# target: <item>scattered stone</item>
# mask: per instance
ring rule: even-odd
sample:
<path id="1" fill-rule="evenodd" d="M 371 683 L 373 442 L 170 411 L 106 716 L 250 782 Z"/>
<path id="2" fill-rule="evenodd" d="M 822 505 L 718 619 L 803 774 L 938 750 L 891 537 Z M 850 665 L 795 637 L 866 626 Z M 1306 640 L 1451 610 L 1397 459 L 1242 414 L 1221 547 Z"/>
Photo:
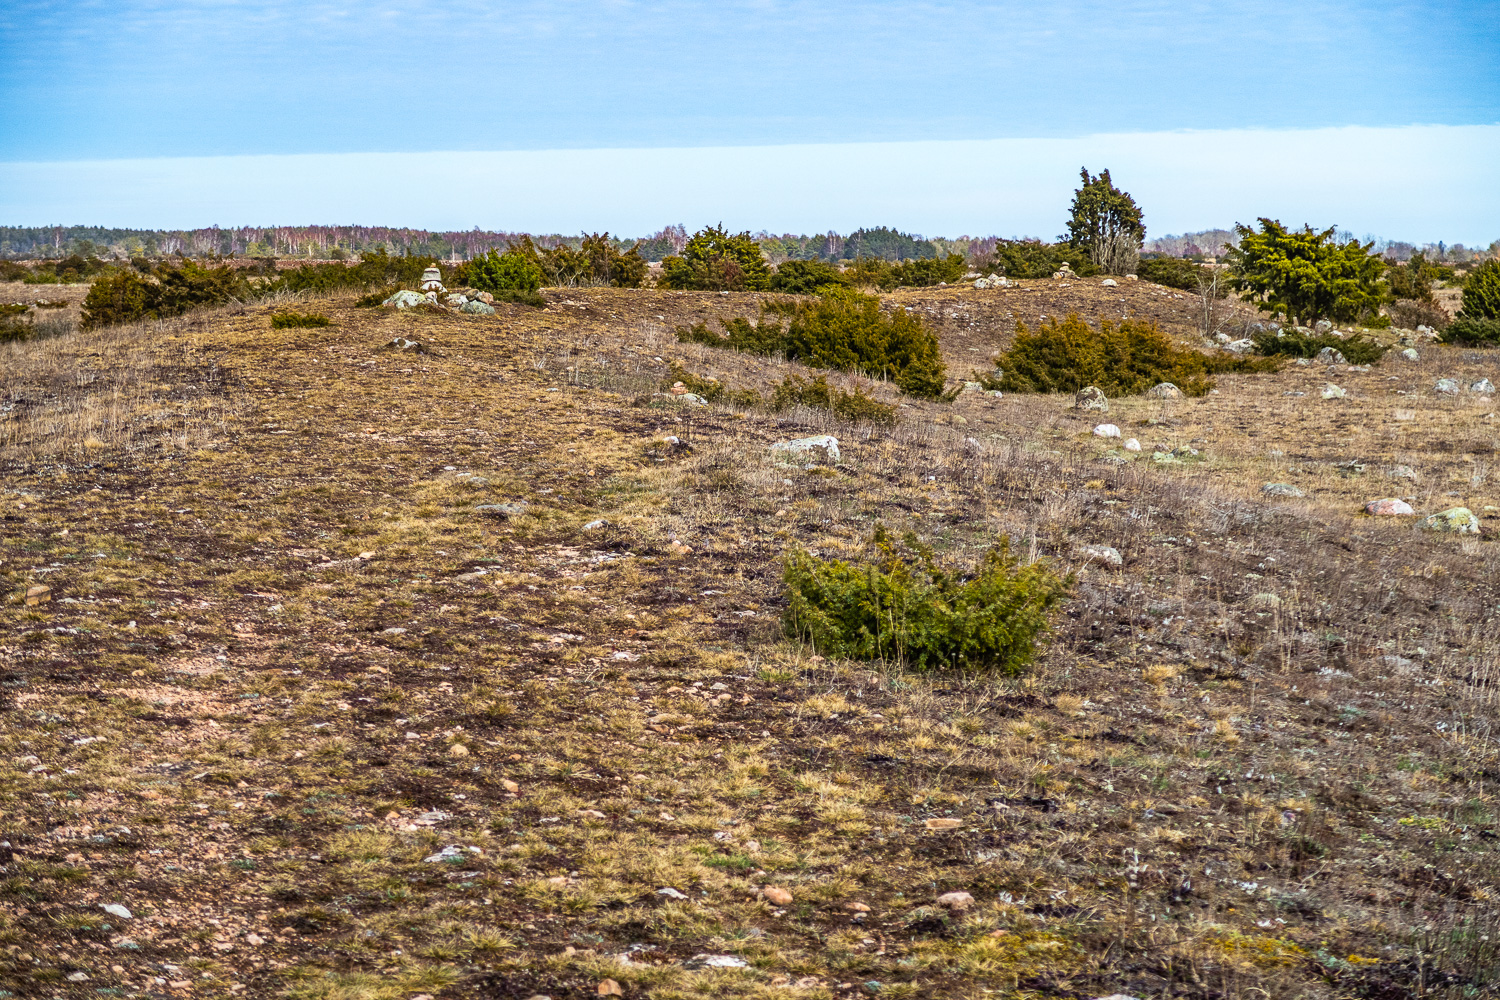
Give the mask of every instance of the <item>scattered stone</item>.
<path id="1" fill-rule="evenodd" d="M 1263 486 L 1261 492 L 1266 495 L 1285 497 L 1304 497 L 1304 493 L 1301 489 L 1291 484 L 1283 483 L 1268 483 Z"/>
<path id="2" fill-rule="evenodd" d="M 1213 339 L 1216 344 L 1225 345 L 1231 342 L 1233 338 L 1232 338 L 1226 333 L 1221 332 L 1214 335 Z"/>
<path id="3" fill-rule="evenodd" d="M 961 891 L 953 891 L 939 896 L 936 901 L 937 905 L 941 906 L 954 912 L 962 912 L 972 907 L 974 903 L 974 898 L 970 893 Z"/>
<path id="4" fill-rule="evenodd" d="M 1253 340 L 1249 339 L 1241 339 L 1232 341 L 1224 345 L 1224 349 L 1239 354 L 1247 354 L 1252 352 L 1255 346 Z"/>
<path id="5" fill-rule="evenodd" d="M 1480 522 L 1476 515 L 1466 507 L 1455 507 L 1426 517 L 1421 522 L 1423 528 L 1446 533 L 1467 534 L 1480 534 Z"/>
<path id="6" fill-rule="evenodd" d="M 974 282 L 973 287 L 981 290 L 995 288 L 1002 288 L 1011 287 L 1011 283 L 1004 275 L 990 275 L 978 279 Z"/>
<path id="7" fill-rule="evenodd" d="M 926 820 L 924 824 L 927 830 L 936 831 L 946 831 L 956 829 L 962 826 L 962 820 L 954 818 L 932 818 Z"/>
<path id="8" fill-rule="evenodd" d="M 770 448 L 773 459 L 799 464 L 806 462 L 809 467 L 817 463 L 836 464 L 842 459 L 838 439 L 831 435 L 819 435 L 810 437 L 774 443 Z"/>
<path id="9" fill-rule="evenodd" d="M 474 507 L 475 512 L 483 515 L 506 519 L 522 515 L 529 507 L 525 502 L 510 502 L 508 503 L 485 504 Z"/>
<path id="10" fill-rule="evenodd" d="M 589 522 L 583 525 L 583 529 L 589 531 L 598 530 L 608 526 L 609 522 L 603 519 L 599 519 Z"/>
<path id="11" fill-rule="evenodd" d="M 460 856 L 464 853 L 463 848 L 456 845 L 450 845 L 445 847 L 439 852 L 431 855 L 424 858 L 424 863 L 437 863 L 446 861 L 447 859 Z"/>
<path id="12" fill-rule="evenodd" d="M 493 305 L 477 300 L 471 300 L 460 306 L 459 311 L 466 314 L 479 315 L 494 315 L 496 311 Z"/>
<path id="13" fill-rule="evenodd" d="M 1106 278 L 1101 282 L 1101 286 L 1106 287 L 1115 287 L 1119 284 L 1117 281 L 1111 278 Z"/>
<path id="14" fill-rule="evenodd" d="M 449 306 L 456 308 L 461 307 L 469 302 L 468 297 L 460 293 L 453 293 L 446 296 L 444 303 Z"/>
<path id="15" fill-rule="evenodd" d="M 674 386 L 674 391 L 665 393 L 653 393 L 650 399 L 654 402 L 664 402 L 692 407 L 706 407 L 710 405 L 707 399 L 699 395 L 685 391 L 677 393 Z"/>
<path id="16" fill-rule="evenodd" d="M 401 352 L 428 353 L 428 349 L 419 342 L 414 341 L 398 336 L 383 344 L 381 350 L 393 350 Z"/>
<path id="17" fill-rule="evenodd" d="M 748 968 L 749 964 L 746 960 L 738 956 L 728 955 L 710 955 L 703 952 L 683 962 L 682 968 L 687 969 L 718 968 Z"/>
<path id="18" fill-rule="evenodd" d="M 1477 393 L 1490 394 L 1495 392 L 1495 385 L 1487 378 L 1483 378 L 1474 382 L 1469 387 L 1469 391 Z"/>
<path id="19" fill-rule="evenodd" d="M 1408 503 L 1398 498 L 1385 498 L 1371 501 L 1365 505 L 1365 509 L 1368 514 L 1379 516 L 1403 516 L 1414 515 L 1415 512 Z"/>
<path id="20" fill-rule="evenodd" d="M 1321 397 L 1324 399 L 1346 398 L 1346 391 L 1342 388 L 1336 385 L 1330 383 L 1325 385 L 1321 391 Z"/>
<path id="21" fill-rule="evenodd" d="M 1334 467 L 1339 474 L 1346 477 L 1360 476 L 1366 472 L 1367 468 L 1366 464 L 1355 460 L 1350 460 L 1336 463 Z"/>
<path id="22" fill-rule="evenodd" d="M 1330 365 L 1341 365 L 1348 364 L 1345 356 L 1338 350 L 1330 346 L 1325 346 L 1318 354 L 1314 360 L 1319 363 Z"/>
<path id="23" fill-rule="evenodd" d="M 1408 480 L 1414 481 L 1418 479 L 1418 474 L 1411 466 L 1398 464 L 1391 467 L 1386 471 L 1386 475 L 1390 478 Z"/>
<path id="24" fill-rule="evenodd" d="M 599 983 L 597 987 L 597 994 L 603 996 L 623 996 L 623 992 L 619 983 L 612 979 L 606 979 Z"/>
<path id="25" fill-rule="evenodd" d="M 1327 333 L 1333 331 L 1333 324 L 1328 319 L 1319 319 L 1314 325 L 1313 330 L 1317 333 Z"/>
<path id="26" fill-rule="evenodd" d="M 1075 396 L 1074 409 L 1107 413 L 1109 409 L 1109 403 L 1104 393 L 1098 387 L 1090 386 L 1079 391 Z"/>
<path id="27" fill-rule="evenodd" d="M 402 290 L 395 293 L 382 302 L 382 306 L 400 309 L 416 307 L 427 303 L 428 299 L 420 293 L 408 290 Z"/>
<path id="28" fill-rule="evenodd" d="M 33 585 L 27 589 L 25 596 L 25 605 L 29 607 L 34 606 L 51 601 L 51 587 L 44 585 Z"/>
<path id="29" fill-rule="evenodd" d="M 1143 449 L 1137 438 L 1131 438 L 1124 441 L 1123 447 L 1126 451 L 1135 452 L 1139 452 Z"/>
<path id="30" fill-rule="evenodd" d="M 764 898 L 773 904 L 782 907 L 790 905 L 793 901 L 793 897 L 791 893 L 785 889 L 780 887 L 772 886 L 763 889 L 763 893 Z"/>
<path id="31" fill-rule="evenodd" d="M 484 304 L 493 305 L 494 301 L 494 297 L 489 291 L 480 291 L 473 297 Z"/>
<path id="32" fill-rule="evenodd" d="M 845 904 L 844 909 L 851 912 L 860 913 L 866 913 L 871 912 L 871 908 L 867 905 L 861 902 L 851 902 Z"/>
<path id="33" fill-rule="evenodd" d="M 1106 438 L 1121 438 L 1121 433 L 1120 429 L 1117 425 L 1111 424 L 1101 424 L 1094 427 L 1092 432 L 1094 436 Z"/>
<path id="34" fill-rule="evenodd" d="M 689 899 L 688 895 L 672 887 L 664 887 L 657 890 L 655 895 L 678 901 L 684 901 Z"/>
<path id="35" fill-rule="evenodd" d="M 81 982 L 88 981 L 89 977 L 84 971 L 77 971 L 65 977 L 68 982 Z"/>
<path id="36" fill-rule="evenodd" d="M 1420 356 L 1416 349 L 1411 347 L 1407 347 L 1399 352 L 1399 356 L 1408 361 L 1414 362 L 1419 360 Z"/>
<path id="37" fill-rule="evenodd" d="M 1164 382 L 1157 385 L 1148 391 L 1147 395 L 1152 398 L 1169 399 L 1181 398 L 1183 394 L 1179 388 L 1174 384 L 1168 382 Z"/>
<path id="38" fill-rule="evenodd" d="M 1117 568 L 1123 565 L 1123 559 L 1121 554 L 1115 547 L 1098 545 L 1087 545 L 1080 550 L 1081 554 L 1089 559 L 1095 559 L 1108 565 Z"/>
<path id="39" fill-rule="evenodd" d="M 1456 395 L 1461 391 L 1458 382 L 1450 378 L 1444 378 L 1437 381 L 1434 387 L 1435 391 L 1441 394 L 1449 394 Z"/>

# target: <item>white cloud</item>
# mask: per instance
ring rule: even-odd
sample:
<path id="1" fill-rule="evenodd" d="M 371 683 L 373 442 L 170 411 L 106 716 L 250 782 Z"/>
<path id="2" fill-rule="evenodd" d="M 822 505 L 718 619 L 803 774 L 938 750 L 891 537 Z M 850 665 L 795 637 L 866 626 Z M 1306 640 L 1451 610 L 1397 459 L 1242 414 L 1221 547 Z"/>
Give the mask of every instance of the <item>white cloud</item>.
<path id="1" fill-rule="evenodd" d="M 1143 205 L 1150 234 L 1158 235 L 1271 217 L 1399 239 L 1487 244 L 1500 236 L 1500 191 L 1493 182 L 1493 164 L 1500 161 L 1500 126 L 1416 126 L 1396 129 L 1355 127 L 1298 131 L 1216 131 L 1099 135 L 1075 138 L 652 149 L 325 154 L 0 164 L 0 218 L 9 224 L 92 224 L 165 228 L 242 224 L 360 223 L 445 229 L 475 227 L 533 231 L 647 233 L 670 221 L 800 233 L 888 224 L 929 235 L 1033 235 L 1051 239 L 1061 232 L 1079 167 L 1104 168 Z"/>

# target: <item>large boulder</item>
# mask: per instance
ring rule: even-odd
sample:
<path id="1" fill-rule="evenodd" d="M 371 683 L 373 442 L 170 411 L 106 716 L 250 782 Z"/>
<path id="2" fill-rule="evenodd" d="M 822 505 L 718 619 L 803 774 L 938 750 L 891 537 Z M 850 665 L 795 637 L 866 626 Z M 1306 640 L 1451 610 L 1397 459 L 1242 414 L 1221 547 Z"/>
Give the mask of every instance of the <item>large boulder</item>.
<path id="1" fill-rule="evenodd" d="M 1079 391 L 1075 396 L 1074 409 L 1107 413 L 1109 409 L 1109 402 L 1102 390 L 1093 386 L 1088 386 Z"/>
<path id="2" fill-rule="evenodd" d="M 1325 346 L 1318 354 L 1315 359 L 1317 362 L 1332 365 L 1341 365 L 1348 364 L 1345 356 L 1338 350 L 1330 346 Z"/>
<path id="3" fill-rule="evenodd" d="M 477 300 L 470 300 L 460 306 L 459 311 L 463 313 L 477 315 L 494 315 L 496 311 L 494 307 L 476 299 Z"/>
<path id="4" fill-rule="evenodd" d="M 1321 398 L 1326 399 L 1345 398 L 1346 394 L 1344 389 L 1336 385 L 1330 383 L 1325 385 L 1321 392 Z"/>
<path id="5" fill-rule="evenodd" d="M 774 443 L 770 449 L 774 460 L 795 464 L 836 464 L 842 459 L 837 438 L 831 435 L 820 435 Z"/>
<path id="6" fill-rule="evenodd" d="M 408 290 L 402 290 L 395 293 L 382 302 L 383 306 L 401 309 L 424 305 L 429 301 L 427 297 L 417 292 Z"/>
<path id="7" fill-rule="evenodd" d="M 1247 354 L 1252 352 L 1255 347 L 1253 340 L 1247 339 L 1235 340 L 1223 345 L 1223 349 L 1239 354 Z"/>
<path id="8" fill-rule="evenodd" d="M 1435 531 L 1460 534 L 1480 534 L 1480 522 L 1476 515 L 1466 507 L 1455 507 L 1425 517 L 1421 523 L 1424 528 Z"/>
<path id="9" fill-rule="evenodd" d="M 1495 392 L 1495 385 L 1487 378 L 1482 378 L 1470 384 L 1469 389 L 1472 392 L 1484 394 L 1491 394 Z"/>
<path id="10" fill-rule="evenodd" d="M 1120 438 L 1122 434 L 1120 429 L 1117 425 L 1110 423 L 1095 425 L 1092 432 L 1094 436 L 1106 438 Z"/>
<path id="11" fill-rule="evenodd" d="M 1174 384 L 1168 382 L 1164 382 L 1157 385 L 1148 391 L 1147 395 L 1152 398 L 1169 399 L 1181 398 L 1183 394 L 1181 390 Z"/>

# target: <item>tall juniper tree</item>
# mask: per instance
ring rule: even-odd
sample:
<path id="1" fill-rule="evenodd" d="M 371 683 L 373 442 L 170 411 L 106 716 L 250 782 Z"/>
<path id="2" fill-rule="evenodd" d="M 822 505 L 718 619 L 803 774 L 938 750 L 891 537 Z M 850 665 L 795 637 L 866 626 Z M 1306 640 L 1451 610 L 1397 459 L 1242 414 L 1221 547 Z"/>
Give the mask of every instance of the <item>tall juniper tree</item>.
<path id="1" fill-rule="evenodd" d="M 1130 195 L 1113 186 L 1108 169 L 1093 177 L 1085 167 L 1081 169 L 1082 186 L 1075 191 L 1066 239 L 1073 247 L 1087 251 L 1094 263 L 1107 273 L 1125 273 L 1134 269 L 1145 234 L 1143 214 Z"/>

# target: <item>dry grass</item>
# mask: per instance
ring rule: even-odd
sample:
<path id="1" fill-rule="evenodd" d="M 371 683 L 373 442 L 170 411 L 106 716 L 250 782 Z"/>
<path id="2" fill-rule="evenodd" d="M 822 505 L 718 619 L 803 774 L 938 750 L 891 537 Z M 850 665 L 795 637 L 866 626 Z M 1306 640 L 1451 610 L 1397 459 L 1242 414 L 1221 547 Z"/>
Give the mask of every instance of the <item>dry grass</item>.
<path id="1" fill-rule="evenodd" d="M 1487 358 L 1442 347 L 1359 374 L 1308 369 L 1221 378 L 1219 394 L 1187 401 L 1115 400 L 1109 417 L 1146 446 L 1198 448 L 1198 461 L 1164 465 L 1112 454 L 1063 399 L 963 395 L 952 405 L 904 401 L 894 428 L 846 427 L 822 414 L 638 406 L 678 361 L 693 373 L 764 391 L 797 366 L 674 342 L 672 327 L 755 307 L 755 296 L 570 289 L 541 311 L 507 305 L 493 318 L 398 314 L 319 299 L 327 330 L 271 331 L 266 307 L 14 348 L 0 391 L 28 406 L 4 431 L 1 784 L 8 851 L 0 878 L 0 980 L 18 996 L 184 994 L 331 997 L 584 996 L 612 978 L 627 996 L 853 997 L 875 981 L 881 996 L 1477 997 L 1494 995 L 1496 582 L 1500 569 L 1490 535 L 1460 541 L 1360 514 L 1365 499 L 1403 494 L 1420 510 L 1495 505 L 1495 428 L 1486 402 L 1435 396 L 1436 377 L 1478 378 Z M 778 555 L 790 544 L 849 554 L 877 522 L 917 531 L 952 559 L 970 560 L 1003 533 L 1023 552 L 1081 573 L 1045 656 L 1028 678 L 907 677 L 877 665 L 822 661 L 780 639 Z M 987 363 L 1020 315 L 1117 306 L 1191 333 L 1193 299 L 1163 289 L 1081 282 L 897 293 L 938 320 L 952 374 Z M 825 429 L 841 437 L 843 463 L 805 471 L 772 463 L 770 442 Z M 1124 567 L 1082 566 L 1084 544 L 1116 546 Z M 375 350 L 397 333 L 431 347 L 423 356 Z M 740 955 L 748 969 L 693 968 L 703 953 Z M 478 514 L 479 503 L 527 502 L 510 520 Z M 36 582 L 52 586 L 51 602 L 27 609 L 20 598 Z M 1263 498 L 1269 481 L 1295 482 L 1302 499 Z M 974 907 L 950 913 L 937 897 L 969 891 Z M 1313 391 L 1331 377 L 1350 397 L 1324 401 Z"/>

